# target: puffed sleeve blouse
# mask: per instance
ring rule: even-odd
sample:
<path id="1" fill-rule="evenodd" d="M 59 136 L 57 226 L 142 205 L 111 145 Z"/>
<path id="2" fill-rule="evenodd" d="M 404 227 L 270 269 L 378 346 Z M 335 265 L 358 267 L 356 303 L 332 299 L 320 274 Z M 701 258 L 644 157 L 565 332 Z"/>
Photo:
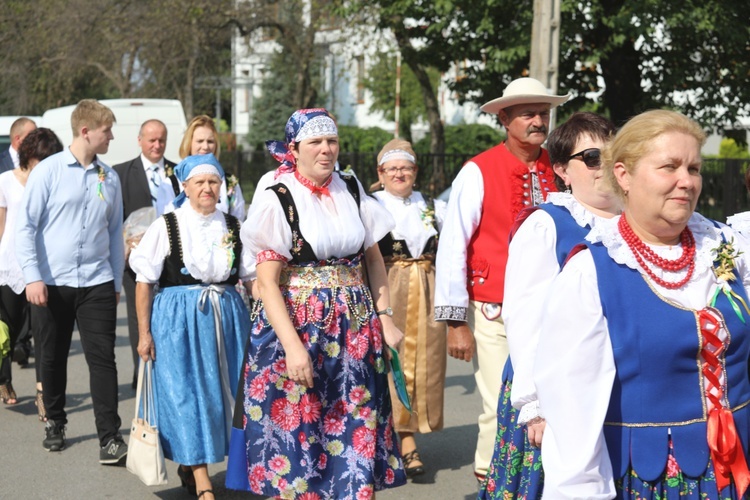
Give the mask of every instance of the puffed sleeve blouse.
<path id="1" fill-rule="evenodd" d="M 174 211 L 178 223 L 184 263 L 190 275 L 204 283 L 220 283 L 228 279 L 231 269 L 231 258 L 229 246 L 226 242 L 227 228 L 224 213 L 218 210 L 208 215 L 203 215 L 195 211 L 189 204 L 189 202 Z M 164 266 L 164 262 L 170 251 L 170 246 L 166 223 L 163 217 L 159 217 L 148 229 L 139 244 L 131 253 L 129 261 L 130 267 L 137 274 L 136 281 L 153 284 L 158 282 Z M 244 280 L 249 277 L 250 271 L 246 263 L 244 255 L 233 256 L 240 259 L 239 268 L 240 278 Z M 234 234 L 234 239 L 240 236 Z"/>
<path id="2" fill-rule="evenodd" d="M 595 264 L 590 251 L 584 250 L 571 257 L 553 283 L 542 308 L 544 312 L 533 374 L 540 402 L 547 422 L 542 445 L 542 460 L 545 470 L 545 492 L 554 492 L 554 498 L 577 498 L 598 499 L 615 498 L 614 479 L 603 430 L 616 371 L 607 322 L 602 310 Z M 699 214 L 693 214 L 688 224 L 696 240 L 695 271 L 688 285 L 674 290 L 662 287 L 645 276 L 654 290 L 665 299 L 685 308 L 699 310 L 708 305 L 717 287 L 724 284 L 713 273 L 714 249 L 722 243 L 722 232 L 727 241 L 737 240 L 737 233 L 726 225 L 719 228 Z M 616 228 L 619 217 L 601 221 L 585 238 L 592 242 L 602 242 L 613 261 L 644 273 Z M 750 285 L 750 262 L 747 254 L 741 254 L 735 262 L 739 277 L 746 288 Z M 665 259 L 677 259 L 682 253 L 682 246 L 648 246 Z M 668 274 L 654 270 L 659 277 L 673 282 L 685 277 L 686 270 Z"/>
<path id="3" fill-rule="evenodd" d="M 335 172 L 328 187 L 330 195 L 315 195 L 291 173 L 285 173 L 280 175 L 272 185 L 283 183 L 289 190 L 296 206 L 302 236 L 310 245 L 319 260 L 347 256 L 357 253 L 364 244 L 365 250 L 374 245 L 393 228 L 395 224 L 389 212 L 373 198 L 365 194 L 358 180 L 357 184 L 360 194 L 360 206 L 358 211 L 356 201 L 347 189 L 345 181 Z M 241 230 L 243 252 L 247 252 L 247 257 L 259 263 L 265 260 L 291 260 L 292 233 L 283 208 L 276 194 L 271 190 L 266 190 L 255 197 L 246 221 Z"/>

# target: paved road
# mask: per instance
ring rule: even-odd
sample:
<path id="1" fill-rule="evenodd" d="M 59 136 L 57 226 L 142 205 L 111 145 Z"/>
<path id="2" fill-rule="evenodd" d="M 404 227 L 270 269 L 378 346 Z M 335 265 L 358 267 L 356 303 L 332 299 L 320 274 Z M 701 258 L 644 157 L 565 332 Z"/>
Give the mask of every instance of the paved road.
<path id="1" fill-rule="evenodd" d="M 61 453 L 46 452 L 41 445 L 44 435 L 44 425 L 37 421 L 34 399 L 34 374 L 33 363 L 23 370 L 13 365 L 15 388 L 20 401 L 16 406 L 0 408 L 0 499 L 129 499 L 152 498 L 172 499 L 189 498 L 179 484 L 175 464 L 168 462 L 169 484 L 162 487 L 146 487 L 123 467 L 107 467 L 98 465 L 98 449 L 91 400 L 88 387 L 88 374 L 79 338 L 75 332 L 70 354 L 67 401 L 68 420 L 67 448 Z M 405 486 L 377 493 L 377 500 L 416 499 L 449 499 L 468 500 L 476 497 L 476 483 L 471 472 L 476 436 L 476 416 L 480 410 L 480 399 L 475 387 L 470 364 L 449 359 L 446 384 L 445 427 L 441 432 L 416 437 L 420 451 L 429 472 Z M 131 388 L 132 363 L 128 344 L 124 302 L 119 307 L 116 354 L 119 368 L 120 414 L 123 421 L 123 432 L 127 442 L 128 427 L 134 411 L 134 392 Z M 218 498 L 260 500 L 256 495 L 225 490 L 223 486 L 226 463 L 209 465 L 209 469 Z"/>

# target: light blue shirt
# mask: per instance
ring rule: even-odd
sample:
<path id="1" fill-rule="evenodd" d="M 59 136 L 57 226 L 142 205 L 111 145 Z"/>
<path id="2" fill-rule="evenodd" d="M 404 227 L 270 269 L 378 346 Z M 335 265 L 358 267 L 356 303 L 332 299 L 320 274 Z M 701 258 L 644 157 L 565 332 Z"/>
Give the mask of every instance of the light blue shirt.
<path id="1" fill-rule="evenodd" d="M 49 285 L 79 288 L 88 287 L 114 280 L 115 290 L 120 292 L 124 262 L 124 246 L 122 230 L 123 205 L 119 178 L 116 172 L 96 158 L 88 167 L 83 167 L 67 148 L 61 152 L 51 156 L 39 163 L 29 175 L 16 228 L 16 254 L 27 284 L 40 280 Z M 103 171 L 104 181 L 100 182 L 99 168 Z"/>

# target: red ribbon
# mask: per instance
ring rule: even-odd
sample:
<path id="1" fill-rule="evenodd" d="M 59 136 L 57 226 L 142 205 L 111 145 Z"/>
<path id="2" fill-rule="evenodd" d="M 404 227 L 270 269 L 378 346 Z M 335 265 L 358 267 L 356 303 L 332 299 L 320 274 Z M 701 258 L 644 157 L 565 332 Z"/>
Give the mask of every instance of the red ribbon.
<path id="1" fill-rule="evenodd" d="M 327 186 L 331 183 L 332 179 L 331 175 L 322 186 L 318 186 L 308 179 L 303 176 L 296 170 L 294 170 L 294 174 L 296 179 L 302 184 L 310 190 L 313 195 L 330 196 L 329 190 Z"/>
<path id="2" fill-rule="evenodd" d="M 715 471 L 719 491 L 731 484 L 730 475 L 733 476 L 738 493 L 738 497 L 742 498 L 750 483 L 750 473 L 734 422 L 732 412 L 725 408 L 715 408 L 709 413 L 708 422 L 708 431 L 707 436 Z"/>

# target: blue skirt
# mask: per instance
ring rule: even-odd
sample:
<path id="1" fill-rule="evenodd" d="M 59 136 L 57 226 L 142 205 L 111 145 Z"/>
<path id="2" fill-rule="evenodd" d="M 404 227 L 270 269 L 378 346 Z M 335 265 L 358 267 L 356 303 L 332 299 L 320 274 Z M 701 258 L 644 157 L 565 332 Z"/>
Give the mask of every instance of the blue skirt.
<path id="1" fill-rule="evenodd" d="M 306 499 L 369 499 L 376 490 L 403 485 L 406 480 L 392 419 L 392 413 L 380 321 L 374 312 L 369 290 L 361 284 L 350 286 L 323 286 L 303 289 L 292 286 L 282 286 L 282 292 L 292 321 L 312 360 L 314 371 L 314 388 L 308 389 L 292 381 L 287 374 L 284 350 L 269 321 L 261 301 L 256 302 L 241 386 L 238 392 L 226 480 L 229 489 L 249 490 L 263 496 Z M 326 266 L 319 277 L 345 274 L 357 266 L 355 262 L 344 266 Z M 317 278 L 308 271 L 304 276 L 307 281 Z"/>
<path id="2" fill-rule="evenodd" d="M 213 305 L 210 300 L 206 300 L 202 311 L 199 307 L 199 299 L 205 286 L 175 286 L 162 289 L 155 295 L 152 312 L 151 327 L 156 357 L 154 364 L 154 392 L 156 420 L 165 457 L 180 464 L 191 465 L 222 462 L 227 454 L 234 395 L 237 387 L 245 344 L 250 330 L 249 314 L 241 297 L 233 287 L 227 286 L 218 298 L 221 313 L 222 337 L 221 354 L 217 342 Z M 228 381 L 228 388 L 222 385 L 222 372 Z"/>
<path id="3" fill-rule="evenodd" d="M 505 365 L 497 412 L 497 433 L 493 455 L 484 484 L 480 488 L 478 498 L 483 500 L 512 498 L 532 500 L 541 498 L 543 489 L 543 474 L 540 449 L 531 446 L 528 440 L 526 425 L 517 425 L 518 410 L 511 405 L 510 398 L 512 387 L 513 369 L 509 358 Z"/>

